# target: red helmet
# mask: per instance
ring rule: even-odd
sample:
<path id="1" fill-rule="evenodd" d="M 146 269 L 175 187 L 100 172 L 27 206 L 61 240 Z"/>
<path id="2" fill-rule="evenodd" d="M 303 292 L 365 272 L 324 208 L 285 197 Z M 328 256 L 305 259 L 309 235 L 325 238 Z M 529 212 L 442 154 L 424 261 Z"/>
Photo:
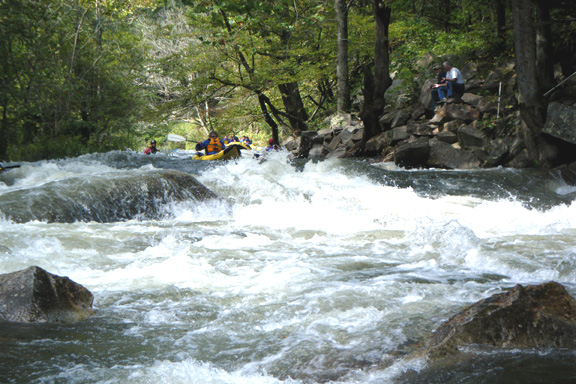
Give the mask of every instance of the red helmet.
<path id="1" fill-rule="evenodd" d="M 273 145 L 274 143 L 274 139 L 272 138 L 270 138 L 268 142 L 270 144 L 268 145 Z"/>

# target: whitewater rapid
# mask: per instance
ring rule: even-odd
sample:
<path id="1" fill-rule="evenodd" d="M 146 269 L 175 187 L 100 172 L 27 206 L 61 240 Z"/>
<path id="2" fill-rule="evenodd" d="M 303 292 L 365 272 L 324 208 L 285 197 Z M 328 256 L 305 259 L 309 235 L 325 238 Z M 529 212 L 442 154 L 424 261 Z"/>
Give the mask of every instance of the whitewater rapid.
<path id="1" fill-rule="evenodd" d="M 406 358 L 406 353 L 444 320 L 467 305 L 518 284 L 536 284 L 555 279 L 575 295 L 576 207 L 572 202 L 576 191 L 552 174 L 506 169 L 472 171 L 406 170 L 359 161 L 333 159 L 317 162 L 290 161 L 285 152 L 274 153 L 262 162 L 247 156 L 235 162 L 204 164 L 187 160 L 185 153 L 152 157 L 129 152 L 114 152 L 71 159 L 24 164 L 0 179 L 0 196 L 74 178 L 113 178 L 171 169 L 190 174 L 222 198 L 201 202 L 186 200 L 163 203 L 163 215 L 105 223 L 78 221 L 73 223 L 17 222 L 0 219 L 0 274 L 37 265 L 55 274 L 67 276 L 94 292 L 96 317 L 72 326 L 39 325 L 29 326 L 5 325 L 0 333 L 0 382 L 19 383 L 65 382 L 70 383 L 351 383 L 423 382 L 417 376 L 427 374 L 426 382 L 449 382 L 443 374 L 428 373 L 427 361 Z M 572 350 L 560 355 L 517 352 L 483 356 L 478 371 L 494 365 L 502 367 L 491 382 L 518 375 L 522 361 L 539 361 L 538 373 L 543 380 L 563 370 L 568 372 L 576 366 Z M 472 363 L 462 368 L 465 382 L 486 382 L 487 373 L 477 381 Z"/>

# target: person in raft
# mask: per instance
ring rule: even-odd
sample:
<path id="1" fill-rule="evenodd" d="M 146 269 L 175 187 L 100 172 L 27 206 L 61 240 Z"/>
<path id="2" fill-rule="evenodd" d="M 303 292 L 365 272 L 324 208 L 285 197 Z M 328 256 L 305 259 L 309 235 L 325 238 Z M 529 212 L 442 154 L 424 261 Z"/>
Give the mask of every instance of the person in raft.
<path id="1" fill-rule="evenodd" d="M 240 142 L 240 140 L 235 134 L 235 132 L 232 132 L 230 136 L 230 141 L 233 142 Z"/>
<path id="2" fill-rule="evenodd" d="M 149 155 L 150 154 L 155 154 L 159 151 L 156 146 L 156 141 L 151 139 L 150 146 L 145 149 L 144 152 L 144 153 Z"/>
<path id="3" fill-rule="evenodd" d="M 217 133 L 213 130 L 209 135 L 209 139 L 202 142 L 198 142 L 196 146 L 196 150 L 200 151 L 204 148 L 206 155 L 214 154 L 219 152 L 225 149 L 225 145 L 223 141 L 219 139 Z"/>
<path id="4" fill-rule="evenodd" d="M 270 138 L 268 142 L 268 148 L 267 146 L 266 151 L 279 150 L 279 148 L 275 143 L 273 138 Z"/>

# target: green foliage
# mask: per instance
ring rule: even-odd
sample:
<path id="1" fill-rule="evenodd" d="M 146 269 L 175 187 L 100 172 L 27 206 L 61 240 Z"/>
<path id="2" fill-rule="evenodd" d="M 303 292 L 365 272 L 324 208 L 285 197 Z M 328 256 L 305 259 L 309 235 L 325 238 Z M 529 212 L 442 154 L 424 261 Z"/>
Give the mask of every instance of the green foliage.
<path id="1" fill-rule="evenodd" d="M 10 157 L 14 160 L 27 160 L 38 157 L 41 152 L 45 157 L 64 156 L 96 150 L 106 150 L 110 148 L 109 141 L 102 141 L 103 137 L 126 136 L 130 132 L 139 112 L 137 105 L 139 92 L 135 87 L 131 73 L 139 61 L 138 51 L 133 46 L 137 40 L 128 25 L 104 14 L 113 12 L 108 9 L 94 9 L 93 3 L 75 4 L 62 0 L 49 0 L 42 2 L 30 2 L 22 0 L 10 0 L 0 3 L 0 64 L 2 92 L 0 99 L 0 132 L 4 141 L 0 148 L 0 158 Z M 120 145 L 125 141 L 112 141 Z M 59 148 L 64 142 L 66 149 Z"/>
<path id="2" fill-rule="evenodd" d="M 270 135 L 257 95 L 264 94 L 278 111 L 267 110 L 280 125 L 280 134 L 289 135 L 283 100 L 278 88 L 282 84 L 297 83 L 308 116 L 314 116 L 306 123 L 310 129 L 324 128 L 325 120 L 335 109 L 335 80 L 336 30 L 334 0 L 199 0 L 113 0 L 95 5 L 93 1 L 47 0 L 43 1 L 3 0 L 0 4 L 0 133 L 0 159 L 19 160 L 69 156 L 83 153 L 129 147 L 140 150 L 153 138 L 167 148 L 182 147 L 182 143 L 162 142 L 168 133 L 176 133 L 193 140 L 204 138 L 208 128 L 225 134 L 247 135 L 264 143 Z M 496 9 L 492 0 L 387 0 L 393 9 L 390 30 L 390 72 L 403 81 L 408 97 L 416 98 L 419 93 L 418 79 L 431 75 L 415 63 L 428 51 L 436 56 L 455 55 L 470 59 L 480 56 L 492 63 L 502 61 L 512 54 L 509 30 L 502 41 L 496 38 Z M 353 95 L 360 95 L 362 86 L 361 65 L 373 61 L 374 27 L 372 1 L 359 0 L 352 3 L 348 19 L 348 45 Z M 575 41 L 576 31 L 570 23 L 554 26 L 559 43 Z M 487 121 L 484 129 L 493 129 Z"/>

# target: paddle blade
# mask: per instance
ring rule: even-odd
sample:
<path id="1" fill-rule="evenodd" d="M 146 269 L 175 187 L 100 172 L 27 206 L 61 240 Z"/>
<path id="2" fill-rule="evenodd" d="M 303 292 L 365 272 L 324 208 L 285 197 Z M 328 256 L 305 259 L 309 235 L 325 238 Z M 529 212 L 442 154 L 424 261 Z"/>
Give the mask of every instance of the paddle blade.
<path id="1" fill-rule="evenodd" d="M 179 135 L 173 134 L 168 134 L 167 136 L 167 140 L 169 141 L 178 142 L 182 142 L 187 141 L 184 137 Z"/>

